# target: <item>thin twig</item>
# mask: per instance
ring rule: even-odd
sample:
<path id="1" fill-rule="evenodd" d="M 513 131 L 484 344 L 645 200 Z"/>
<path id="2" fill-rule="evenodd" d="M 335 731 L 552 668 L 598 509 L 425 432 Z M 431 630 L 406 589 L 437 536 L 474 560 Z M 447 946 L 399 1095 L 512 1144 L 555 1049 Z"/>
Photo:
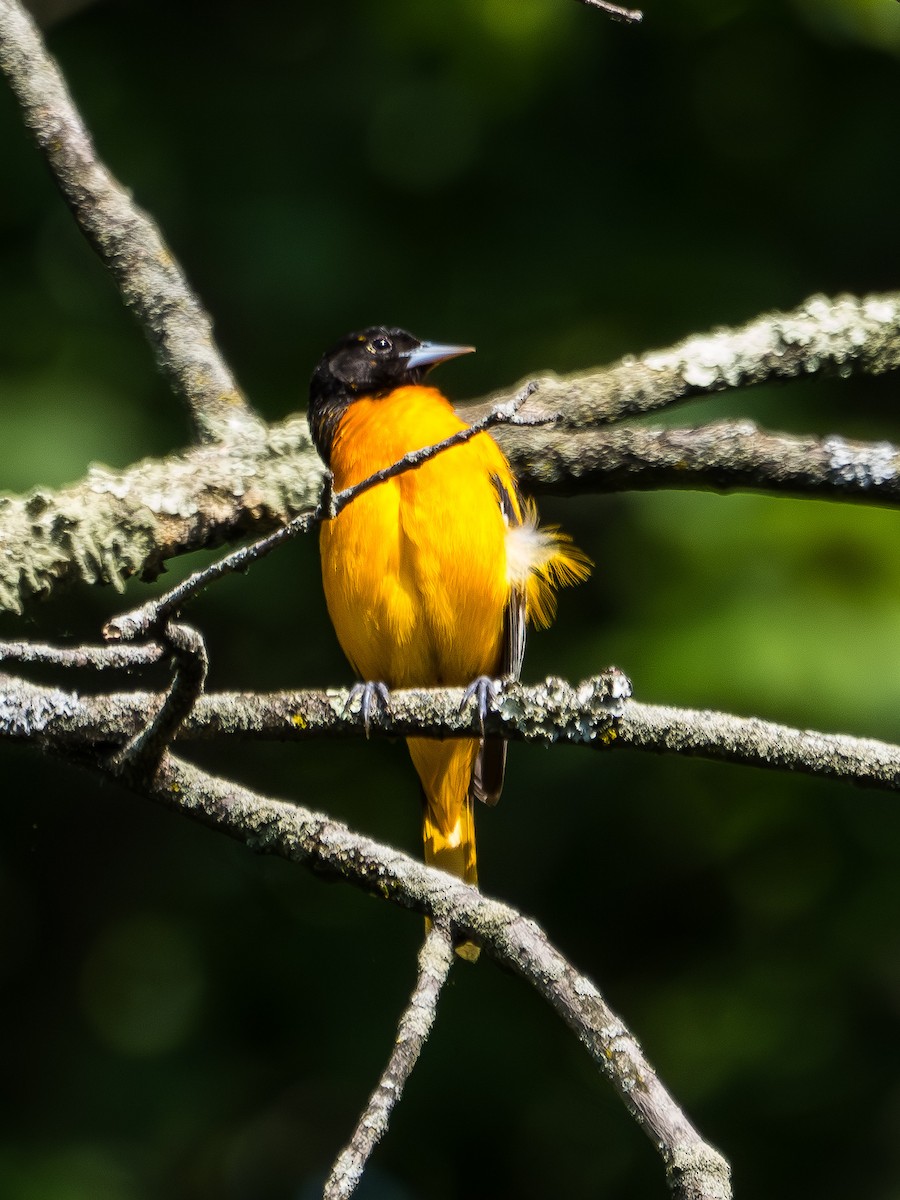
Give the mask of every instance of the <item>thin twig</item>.
<path id="1" fill-rule="evenodd" d="M 0 0 L 0 66 L 23 110 L 23 118 L 44 155 L 60 189 L 83 233 L 114 277 L 124 301 L 139 320 L 169 381 L 187 400 L 199 435 L 214 442 L 230 436 L 262 438 L 265 428 L 249 406 L 214 343 L 210 321 L 152 219 L 137 206 L 100 160 L 58 68 L 48 53 L 33 20 L 17 0 Z"/>
<path id="2" fill-rule="evenodd" d="M 28 642 L 0 642 L 0 662 L 14 661 L 21 664 L 42 664 L 75 668 L 88 668 L 96 670 L 136 668 L 151 665 L 160 661 L 169 651 L 157 643 L 146 643 L 138 645 L 83 645 L 64 647 Z"/>
<path id="3" fill-rule="evenodd" d="M 401 474 L 418 468 L 437 455 L 462 444 L 497 425 L 516 425 L 527 426 L 552 423 L 556 415 L 546 415 L 534 418 L 519 418 L 518 411 L 536 389 L 537 384 L 528 384 L 510 399 L 498 404 L 479 420 L 438 443 L 415 450 L 356 484 L 335 494 L 328 483 L 322 499 L 314 510 L 300 515 L 272 534 L 225 556 L 209 567 L 194 573 L 162 596 L 112 619 L 104 627 L 104 636 L 112 640 L 128 641 L 153 635 L 161 623 L 180 610 L 185 603 L 214 582 L 225 575 L 244 571 L 287 540 L 308 532 L 324 519 L 333 519 L 349 504 L 368 490 Z"/>
<path id="4" fill-rule="evenodd" d="M 324 1200 L 346 1200 L 360 1183 L 364 1169 L 376 1145 L 386 1133 L 392 1112 L 402 1096 L 405 1085 L 417 1061 L 433 1026 L 439 997 L 454 959 L 452 940 L 445 930 L 432 923 L 420 951 L 418 975 L 411 998 L 400 1019 L 397 1034 L 389 1060 L 359 1120 L 349 1143 L 337 1159 L 324 1188 Z"/>
<path id="5" fill-rule="evenodd" d="M 613 19 L 617 21 L 631 23 L 640 23 L 643 18 L 643 13 L 639 10 L 631 10 L 623 8 L 606 0 L 578 0 L 587 6 L 597 8 L 603 11 Z"/>
<path id="6" fill-rule="evenodd" d="M 202 693 L 208 669 L 208 658 L 205 643 L 200 633 L 192 627 L 183 623 L 167 622 L 160 634 L 163 643 L 171 653 L 174 667 L 173 679 L 165 698 L 145 727 L 110 758 L 109 765 L 113 770 L 142 773 L 155 771 L 165 750 L 195 706 Z"/>

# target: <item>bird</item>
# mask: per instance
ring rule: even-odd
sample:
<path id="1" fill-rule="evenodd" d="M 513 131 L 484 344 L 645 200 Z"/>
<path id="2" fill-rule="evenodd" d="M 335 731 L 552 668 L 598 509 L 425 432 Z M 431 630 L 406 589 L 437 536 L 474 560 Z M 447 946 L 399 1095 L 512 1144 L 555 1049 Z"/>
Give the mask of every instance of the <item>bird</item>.
<path id="1" fill-rule="evenodd" d="M 523 497 L 506 456 L 486 430 L 361 494 L 320 526 L 320 552 L 324 592 L 330 618 L 345 656 L 361 680 L 366 714 L 370 700 L 388 688 L 465 687 L 483 711 L 497 680 L 520 678 L 527 622 L 545 628 L 555 618 L 555 588 L 585 580 L 593 563 L 557 526 L 540 526 L 534 502 Z M 351 487 L 416 450 L 434 445 L 468 428 L 441 391 L 422 382 L 435 365 L 474 351 L 474 347 L 422 341 L 402 328 L 373 326 L 346 335 L 320 358 L 310 381 L 308 420 L 313 443 L 331 475 L 334 492 Z M 477 886 L 474 801 L 496 804 L 504 782 L 507 746 L 501 738 L 408 738 L 406 743 L 422 788 L 424 857 L 428 863 Z M 461 958 L 476 959 L 479 947 L 467 940 L 455 946 Z"/>

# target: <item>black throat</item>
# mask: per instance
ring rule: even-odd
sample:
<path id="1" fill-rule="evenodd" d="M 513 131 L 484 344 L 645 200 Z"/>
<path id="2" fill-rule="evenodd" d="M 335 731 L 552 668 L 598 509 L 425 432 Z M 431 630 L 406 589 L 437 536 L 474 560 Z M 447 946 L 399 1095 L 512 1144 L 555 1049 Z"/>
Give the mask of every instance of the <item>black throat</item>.
<path id="1" fill-rule="evenodd" d="M 422 346 L 421 341 L 403 329 L 380 326 L 374 326 L 347 335 L 322 356 L 313 373 L 310 384 L 308 420 L 315 447 L 326 465 L 330 465 L 332 447 L 339 423 L 347 408 L 359 398 L 384 396 L 399 386 L 419 382 L 428 367 L 416 367 L 410 361 L 410 354 Z"/>
<path id="2" fill-rule="evenodd" d="M 419 384 L 433 365 L 472 351 L 472 347 L 423 342 L 404 329 L 381 326 L 375 326 L 347 335 L 319 360 L 310 383 L 308 419 L 313 441 L 323 461 L 330 467 L 333 447 L 339 424 L 347 408 L 359 399 L 382 397 L 401 387 Z"/>

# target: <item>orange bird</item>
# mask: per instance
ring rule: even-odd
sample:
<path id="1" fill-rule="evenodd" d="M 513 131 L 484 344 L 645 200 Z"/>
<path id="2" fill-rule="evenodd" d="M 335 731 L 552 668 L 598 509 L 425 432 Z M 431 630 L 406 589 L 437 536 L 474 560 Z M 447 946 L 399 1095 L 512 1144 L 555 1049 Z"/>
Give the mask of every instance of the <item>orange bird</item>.
<path id="1" fill-rule="evenodd" d="M 524 652 L 526 621 L 546 627 L 555 616 L 555 588 L 585 579 L 591 563 L 556 527 L 539 527 L 535 504 L 522 498 L 507 460 L 486 431 L 365 492 L 321 527 L 321 558 L 327 607 L 344 654 L 367 687 L 366 702 L 380 685 L 396 688 L 471 685 L 484 706 L 492 679 L 519 676 Z M 440 391 L 421 382 L 431 367 L 474 348 L 422 342 L 402 329 L 374 327 L 347 335 L 319 361 L 310 384 L 309 424 L 316 447 L 333 474 L 335 491 L 350 487 L 414 451 L 441 441 L 467 427 Z M 497 803 L 503 783 L 507 747 L 501 739 L 435 739 L 412 737 L 406 741 L 424 793 L 424 849 L 426 862 L 475 884 L 477 880 L 473 800 Z M 468 944 L 457 951 L 474 958 L 478 950 Z"/>

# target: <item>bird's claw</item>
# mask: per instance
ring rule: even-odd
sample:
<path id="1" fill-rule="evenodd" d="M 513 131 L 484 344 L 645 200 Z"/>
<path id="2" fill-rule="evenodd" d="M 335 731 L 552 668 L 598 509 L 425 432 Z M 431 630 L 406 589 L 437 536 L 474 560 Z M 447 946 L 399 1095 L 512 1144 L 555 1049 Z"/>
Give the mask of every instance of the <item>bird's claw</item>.
<path id="1" fill-rule="evenodd" d="M 484 724 L 490 705 L 500 693 L 503 681 L 483 675 L 478 677 L 466 687 L 460 706 L 460 711 L 464 710 L 472 700 L 476 700 L 481 737 L 484 738 Z"/>
<path id="2" fill-rule="evenodd" d="M 369 737 L 373 705 L 378 705 L 386 709 L 389 705 L 389 691 L 385 684 L 379 681 L 371 681 L 363 683 L 357 683 L 351 688 L 343 710 L 347 714 L 358 700 L 359 706 L 359 713 L 363 722 L 366 738 Z"/>

